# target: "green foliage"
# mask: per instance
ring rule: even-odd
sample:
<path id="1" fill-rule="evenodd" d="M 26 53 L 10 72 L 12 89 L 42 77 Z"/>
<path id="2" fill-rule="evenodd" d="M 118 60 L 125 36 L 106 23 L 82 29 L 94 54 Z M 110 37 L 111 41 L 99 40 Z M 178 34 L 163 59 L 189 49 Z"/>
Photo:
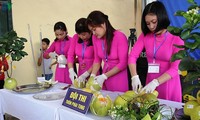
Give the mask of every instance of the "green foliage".
<path id="1" fill-rule="evenodd" d="M 196 60 L 190 56 L 190 53 L 198 49 L 200 49 L 200 32 L 199 34 L 200 28 L 200 12 L 199 14 L 200 6 L 193 0 L 187 0 L 190 4 L 187 11 L 178 10 L 175 14 L 175 16 L 177 16 L 185 18 L 185 23 L 180 27 L 169 26 L 168 29 L 168 31 L 174 35 L 178 36 L 184 41 L 184 45 L 182 46 L 174 45 L 179 48 L 183 48 L 184 49 L 174 54 L 171 59 L 172 62 L 176 60 L 181 60 L 180 64 L 179 65 L 179 70 L 183 71 L 187 71 L 188 73 L 183 82 L 191 82 L 200 78 L 200 60 Z M 187 88 L 183 88 L 190 94 L 194 87 L 192 87 L 188 86 L 188 90 Z"/>
<path id="2" fill-rule="evenodd" d="M 7 70 L 6 73 L 7 71 L 7 76 L 10 77 L 12 76 L 12 62 L 15 61 L 19 61 L 24 57 L 28 55 L 24 50 L 25 46 L 25 42 L 27 42 L 27 39 L 26 39 L 22 37 L 18 37 L 16 32 L 12 30 L 13 31 L 10 31 L 6 33 L 1 36 L 0 37 L 0 56 L 5 56 L 8 60 L 11 57 L 10 67 L 9 68 L 11 69 L 11 73 L 10 76 Z"/>
<path id="3" fill-rule="evenodd" d="M 5 35 L 0 36 L 0 55 L 3 56 L 11 56 L 13 62 L 14 61 L 20 61 L 24 56 L 29 55 L 24 51 L 23 50 L 25 47 L 24 43 L 28 41 L 26 39 L 22 37 L 18 37 L 16 32 L 15 31 L 11 31 L 4 34 Z"/>

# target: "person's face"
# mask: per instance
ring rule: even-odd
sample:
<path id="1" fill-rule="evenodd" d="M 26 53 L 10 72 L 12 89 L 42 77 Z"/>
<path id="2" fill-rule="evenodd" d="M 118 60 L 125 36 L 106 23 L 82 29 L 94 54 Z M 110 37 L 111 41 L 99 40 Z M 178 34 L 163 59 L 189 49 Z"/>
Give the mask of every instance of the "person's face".
<path id="1" fill-rule="evenodd" d="M 98 38 L 101 38 L 105 36 L 106 32 L 106 27 L 105 23 L 103 24 L 102 24 L 99 26 L 89 26 L 91 25 L 88 26 L 89 30 L 91 30 L 94 35 Z"/>
<path id="2" fill-rule="evenodd" d="M 67 36 L 67 32 L 62 30 L 55 30 L 54 33 L 55 31 L 55 35 L 58 40 L 65 40 L 63 39 Z"/>
<path id="3" fill-rule="evenodd" d="M 151 32 L 154 32 L 156 30 L 158 22 L 157 17 L 155 14 L 147 14 L 145 17 L 145 19 L 147 26 Z"/>
<path id="4" fill-rule="evenodd" d="M 83 33 L 78 34 L 79 38 L 80 38 L 84 41 L 90 40 L 88 39 L 91 37 L 91 33 L 85 32 L 81 32 Z"/>
<path id="5" fill-rule="evenodd" d="M 42 49 L 45 50 L 48 48 L 48 44 L 47 46 L 46 42 L 42 42 Z"/>

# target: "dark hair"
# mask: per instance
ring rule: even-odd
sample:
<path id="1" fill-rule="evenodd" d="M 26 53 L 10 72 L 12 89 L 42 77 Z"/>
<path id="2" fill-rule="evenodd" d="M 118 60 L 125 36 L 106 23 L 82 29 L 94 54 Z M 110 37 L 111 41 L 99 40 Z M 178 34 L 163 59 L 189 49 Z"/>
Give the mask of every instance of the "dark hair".
<path id="1" fill-rule="evenodd" d="M 155 1 L 153 2 L 148 4 L 145 8 L 142 15 L 141 26 L 143 34 L 145 35 L 150 32 L 149 28 L 148 28 L 145 20 L 145 16 L 148 14 L 155 14 L 157 17 L 158 21 L 157 26 L 155 32 L 155 33 L 163 29 L 166 29 L 170 24 L 170 20 L 169 20 L 167 12 L 165 6 L 159 1 Z"/>
<path id="2" fill-rule="evenodd" d="M 58 22 L 54 25 L 54 32 L 57 30 L 61 30 L 67 32 L 67 29 L 65 23 L 64 23 L 60 21 Z M 68 36 L 66 36 L 65 39 L 68 40 Z M 56 37 L 54 41 L 57 41 L 58 39 Z"/>
<path id="3" fill-rule="evenodd" d="M 44 38 L 43 37 L 42 42 L 45 42 L 48 46 L 50 44 L 50 40 L 48 38 Z"/>
<path id="4" fill-rule="evenodd" d="M 87 25 L 86 22 L 87 19 L 85 18 L 80 18 L 75 24 L 75 30 L 77 34 L 82 34 L 80 33 L 86 32 L 91 34 L 91 31 L 89 30 Z M 93 45 L 92 42 L 92 34 L 91 37 L 89 39 L 87 46 L 92 46 Z M 80 38 L 79 37 L 78 43 L 83 43 L 83 40 Z"/>
<path id="5" fill-rule="evenodd" d="M 108 19 L 108 16 L 103 13 L 100 11 L 94 11 L 90 13 L 87 18 L 87 25 L 94 26 L 94 27 L 96 26 L 100 26 L 100 25 L 105 23 L 106 27 L 106 38 L 107 48 L 107 52 L 108 56 L 110 54 L 111 44 L 114 36 L 114 32 L 115 30 L 111 24 L 110 23 Z"/>
<path id="6" fill-rule="evenodd" d="M 75 30 L 77 34 L 79 34 L 83 32 L 86 32 L 91 33 L 91 31 L 89 30 L 87 25 L 86 22 L 87 19 L 85 18 L 80 18 L 75 24 Z"/>

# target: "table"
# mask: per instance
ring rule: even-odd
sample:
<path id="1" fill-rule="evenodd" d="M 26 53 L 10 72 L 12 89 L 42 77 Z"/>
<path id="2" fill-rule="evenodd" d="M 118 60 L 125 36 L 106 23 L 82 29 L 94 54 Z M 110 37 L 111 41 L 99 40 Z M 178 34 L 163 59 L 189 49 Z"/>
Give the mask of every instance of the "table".
<path id="1" fill-rule="evenodd" d="M 109 116 L 105 117 L 99 117 L 94 115 L 89 112 L 85 115 L 64 106 L 62 104 L 64 98 L 59 100 L 49 101 L 43 101 L 32 98 L 34 94 L 20 94 L 13 91 L 8 90 L 4 89 L 0 89 L 0 120 L 3 120 L 3 114 L 6 113 L 14 116 L 20 119 L 21 120 L 64 120 L 68 119 L 73 120 L 109 120 L 110 118 Z M 160 103 L 162 104 L 166 104 L 171 107 L 174 108 L 182 108 L 183 103 L 174 102 L 170 101 L 164 100 L 159 99 Z M 58 92 L 67 92 L 67 90 L 61 90 L 60 88 L 67 85 L 67 84 L 62 83 L 58 83 L 49 90 L 44 92 L 60 91 Z M 118 94 L 123 94 L 118 92 L 102 91 L 103 95 L 107 94 L 114 100 Z"/>

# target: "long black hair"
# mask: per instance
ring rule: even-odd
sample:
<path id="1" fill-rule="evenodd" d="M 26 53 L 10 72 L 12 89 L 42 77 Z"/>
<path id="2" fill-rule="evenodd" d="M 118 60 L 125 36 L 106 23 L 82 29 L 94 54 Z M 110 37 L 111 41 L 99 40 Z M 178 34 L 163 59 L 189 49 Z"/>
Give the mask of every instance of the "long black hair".
<path id="1" fill-rule="evenodd" d="M 87 18 L 87 25 L 96 27 L 97 26 L 102 26 L 100 25 L 105 23 L 106 27 L 106 36 L 105 34 L 106 38 L 107 48 L 107 52 L 108 56 L 110 54 L 111 44 L 114 36 L 114 32 L 115 30 L 111 24 L 110 23 L 108 19 L 108 16 L 103 13 L 100 11 L 94 11 L 90 13 Z"/>
<path id="2" fill-rule="evenodd" d="M 57 30 L 61 30 L 67 32 L 67 29 L 65 23 L 64 23 L 60 21 L 58 22 L 54 25 L 54 32 Z M 65 38 L 67 40 L 69 40 L 67 35 Z M 57 41 L 58 39 L 56 37 L 54 41 Z"/>
<path id="3" fill-rule="evenodd" d="M 155 32 L 155 33 L 163 29 L 166 29 L 170 24 L 170 20 L 169 20 L 167 12 L 165 6 L 159 1 L 155 1 L 153 2 L 148 4 L 145 8 L 142 15 L 141 26 L 144 36 L 145 35 L 150 32 L 149 28 L 148 28 L 146 23 L 145 18 L 147 14 L 152 14 L 157 16 L 158 21 L 157 26 Z"/>
<path id="4" fill-rule="evenodd" d="M 87 46 L 92 46 L 93 44 L 92 43 L 92 34 L 90 30 L 89 30 L 87 25 L 86 22 L 87 19 L 85 18 L 80 18 L 75 24 L 75 30 L 77 34 L 82 34 L 80 33 L 86 32 L 90 34 L 91 34 L 91 38 L 90 36 Z M 78 43 L 83 43 L 83 40 L 80 38 L 79 37 Z"/>

